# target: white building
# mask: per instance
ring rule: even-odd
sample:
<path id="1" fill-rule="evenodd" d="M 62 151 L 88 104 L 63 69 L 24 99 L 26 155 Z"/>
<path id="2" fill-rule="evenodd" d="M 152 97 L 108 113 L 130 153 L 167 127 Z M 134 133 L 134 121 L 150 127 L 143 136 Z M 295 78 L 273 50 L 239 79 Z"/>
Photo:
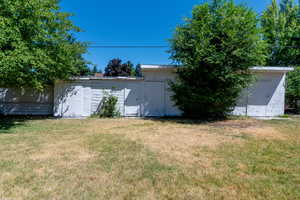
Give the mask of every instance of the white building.
<path id="1" fill-rule="evenodd" d="M 8 89 L 4 89 L 0 90 L 0 113 L 8 115 L 12 114 L 16 115 L 20 114 L 25 115 L 51 115 L 68 118 L 76 117 L 87 117 L 96 112 L 104 96 L 110 93 L 118 97 L 118 102 L 117 106 L 122 116 L 143 117 L 181 116 L 181 111 L 176 108 L 171 99 L 171 92 L 168 84 L 169 80 L 175 80 L 176 74 L 174 73 L 177 67 L 168 65 L 142 65 L 143 78 L 126 78 L 122 77 L 114 78 L 92 77 L 78 78 L 68 82 L 57 81 L 53 90 L 50 88 L 42 94 L 31 91 L 23 91 Z M 235 108 L 233 114 L 238 115 L 258 117 L 270 117 L 284 115 L 285 91 L 285 85 L 286 73 L 294 69 L 293 68 L 283 67 L 255 67 L 251 69 L 257 76 L 257 82 L 252 86 L 244 91 Z"/>
<path id="2" fill-rule="evenodd" d="M 79 78 L 72 82 L 67 83 L 59 82 L 55 85 L 54 94 L 54 116 L 61 117 L 87 117 L 94 113 L 97 109 L 103 97 L 108 92 L 110 92 L 119 98 L 118 108 L 122 116 L 150 117 L 173 116 L 180 116 L 182 112 L 175 107 L 171 99 L 172 92 L 169 89 L 169 80 L 175 80 L 176 75 L 175 72 L 176 67 L 167 65 L 143 65 L 142 68 L 144 79 L 128 78 Z M 269 117 L 283 115 L 285 102 L 285 81 L 287 72 L 293 70 L 292 68 L 282 67 L 255 67 L 251 69 L 257 76 L 257 82 L 251 87 L 244 91 L 232 114 L 239 115 L 261 117 Z"/>

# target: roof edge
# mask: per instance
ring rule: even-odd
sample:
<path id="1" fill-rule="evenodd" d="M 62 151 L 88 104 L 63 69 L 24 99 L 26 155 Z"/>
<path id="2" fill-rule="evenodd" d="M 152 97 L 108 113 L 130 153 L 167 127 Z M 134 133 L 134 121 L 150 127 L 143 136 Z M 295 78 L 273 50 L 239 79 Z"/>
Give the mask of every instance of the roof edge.
<path id="1" fill-rule="evenodd" d="M 144 78 L 142 77 L 98 77 L 88 76 L 85 76 L 81 77 L 74 77 L 70 78 L 69 82 L 70 81 L 79 81 L 83 80 L 81 81 L 94 80 L 117 80 L 122 81 L 122 80 L 139 81 L 144 80 Z"/>
<path id="2" fill-rule="evenodd" d="M 294 70 L 294 68 L 293 67 L 283 66 L 254 66 L 253 68 L 252 66 L 250 70 L 256 72 L 279 72 L 286 73 Z M 180 67 L 180 65 L 141 65 L 142 70 L 170 70 L 174 69 L 178 67 Z"/>
<path id="3" fill-rule="evenodd" d="M 251 68 L 252 71 L 263 72 L 281 72 L 286 73 L 294 70 L 294 68 L 293 67 L 283 66 L 255 66 Z"/>

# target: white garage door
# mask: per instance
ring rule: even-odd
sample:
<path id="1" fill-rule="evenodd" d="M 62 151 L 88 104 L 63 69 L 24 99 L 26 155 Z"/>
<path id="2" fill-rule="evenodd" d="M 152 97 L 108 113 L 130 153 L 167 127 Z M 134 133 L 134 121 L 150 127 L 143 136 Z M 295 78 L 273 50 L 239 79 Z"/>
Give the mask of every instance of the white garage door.
<path id="1" fill-rule="evenodd" d="M 144 94 L 143 115 L 146 117 L 158 117 L 165 116 L 165 105 L 164 100 L 165 96 L 164 83 L 162 82 L 145 82 L 144 93 Z"/>

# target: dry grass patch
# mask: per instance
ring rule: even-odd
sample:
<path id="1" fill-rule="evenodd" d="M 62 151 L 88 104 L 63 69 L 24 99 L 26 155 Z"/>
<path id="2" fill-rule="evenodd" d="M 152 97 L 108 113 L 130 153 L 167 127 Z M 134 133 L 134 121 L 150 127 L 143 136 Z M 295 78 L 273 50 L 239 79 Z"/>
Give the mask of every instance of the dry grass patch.
<path id="1" fill-rule="evenodd" d="M 240 139 L 224 136 L 226 135 L 216 134 L 212 133 L 209 126 L 205 125 L 200 125 L 196 126 L 192 125 L 186 125 L 170 123 L 158 122 L 151 122 L 153 123 L 145 127 L 139 127 L 130 129 L 122 132 L 126 137 L 132 140 L 137 141 L 147 146 L 151 150 L 161 154 L 165 155 L 163 158 L 168 160 L 168 162 L 172 161 L 176 161 L 182 164 L 191 164 L 200 163 L 204 164 L 204 161 L 209 162 L 207 158 L 203 158 L 194 156 L 194 149 L 200 147 L 204 147 L 215 148 L 219 145 L 226 142 L 236 142 Z"/>
<path id="2" fill-rule="evenodd" d="M 283 134 L 274 127 L 268 125 L 262 121 L 261 120 L 249 119 L 243 119 L 239 120 L 227 120 L 219 122 L 212 123 L 211 126 L 220 129 L 226 133 L 232 134 L 232 136 L 243 136 L 254 137 L 258 139 L 277 139 L 282 140 L 286 138 L 286 134 Z"/>
<path id="3" fill-rule="evenodd" d="M 286 122 L 274 121 L 266 122 L 248 119 L 223 121 L 210 123 L 204 122 L 184 120 L 100 119 L 74 120 L 47 120 L 13 120 L 0 120 L 0 199 L 281 199 L 299 199 L 300 193 L 297 189 L 300 185 L 300 154 L 299 133 L 300 123 L 299 119 Z"/>
<path id="4" fill-rule="evenodd" d="M 149 121 L 146 126 L 141 127 L 139 126 L 131 125 L 126 130 L 122 130 L 122 134 L 134 141 L 138 141 L 145 145 L 150 149 L 161 154 L 165 154 L 164 158 L 169 158 L 168 163 L 170 160 L 179 162 L 182 164 L 192 165 L 197 164 L 208 167 L 214 159 L 208 153 L 202 154 L 204 156 L 199 156 L 199 153 L 195 153 L 195 149 L 203 148 L 214 149 L 218 149 L 219 146 L 225 144 L 242 144 L 247 141 L 247 138 L 252 137 L 259 139 L 266 139 L 270 140 L 277 139 L 283 139 L 286 137 L 273 127 L 267 126 L 261 121 L 250 119 L 243 119 L 239 120 L 229 120 L 218 122 L 209 123 L 205 122 L 198 122 L 185 120 L 178 123 L 177 120 L 157 120 Z M 113 135 L 114 131 L 111 132 Z"/>

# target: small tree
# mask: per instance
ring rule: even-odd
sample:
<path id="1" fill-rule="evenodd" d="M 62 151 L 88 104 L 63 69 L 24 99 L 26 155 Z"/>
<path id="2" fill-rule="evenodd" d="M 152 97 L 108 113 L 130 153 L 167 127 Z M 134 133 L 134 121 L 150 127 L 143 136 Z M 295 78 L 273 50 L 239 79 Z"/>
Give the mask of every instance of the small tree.
<path id="1" fill-rule="evenodd" d="M 178 80 L 170 83 L 171 88 L 174 92 L 173 99 L 176 105 L 183 111 L 186 116 L 195 117 L 224 117 L 230 113 L 235 105 L 242 89 L 247 87 L 252 78 L 249 67 L 263 62 L 264 58 L 263 44 L 260 39 L 259 30 L 257 26 L 258 20 L 255 13 L 250 9 L 241 5 L 236 5 L 231 1 L 225 1 L 217 0 L 210 4 L 207 3 L 194 7 L 191 19 L 186 19 L 186 23 L 177 27 L 174 37 L 171 41 L 171 47 L 172 59 L 184 67 L 178 67 L 177 72 Z"/>
<path id="2" fill-rule="evenodd" d="M 94 116 L 102 118 L 108 118 L 119 117 L 120 115 L 120 113 L 117 107 L 118 97 L 115 96 L 111 93 L 105 93 L 105 94 L 99 106 L 99 107 L 94 115 Z"/>

